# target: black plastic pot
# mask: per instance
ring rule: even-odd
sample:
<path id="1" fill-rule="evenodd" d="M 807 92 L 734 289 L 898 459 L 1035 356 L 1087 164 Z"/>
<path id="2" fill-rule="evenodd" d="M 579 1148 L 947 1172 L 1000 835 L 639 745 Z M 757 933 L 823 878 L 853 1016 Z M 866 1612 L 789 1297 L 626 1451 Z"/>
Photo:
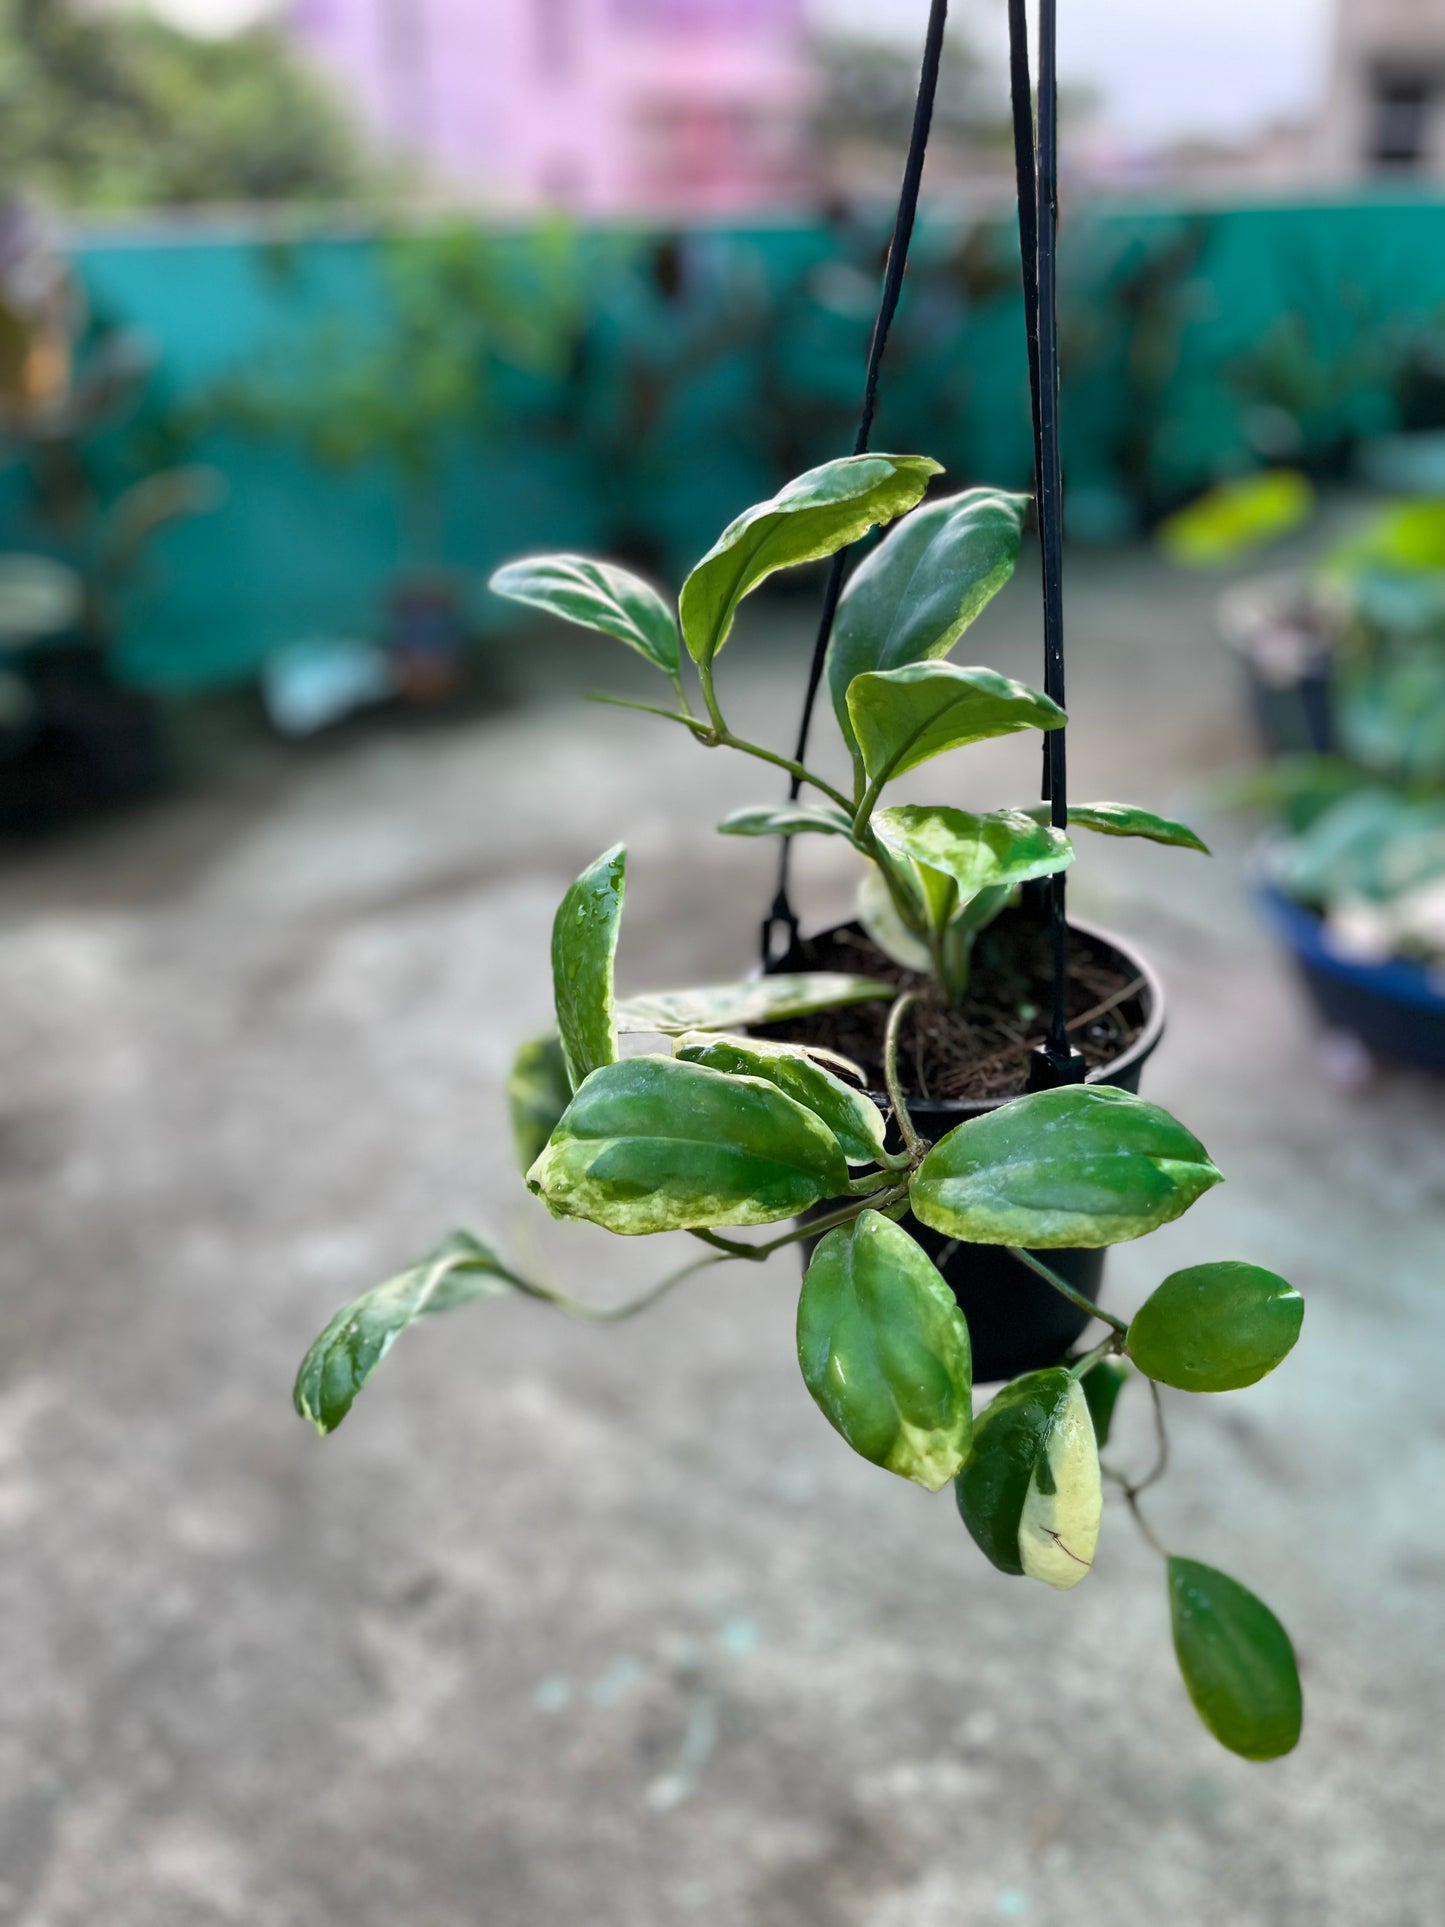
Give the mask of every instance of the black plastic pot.
<path id="1" fill-rule="evenodd" d="M 1329 753 L 1335 748 L 1336 732 L 1334 706 L 1335 656 L 1331 640 L 1309 610 L 1307 596 L 1297 579 L 1279 576 L 1241 584 L 1221 598 L 1218 617 L 1220 631 L 1241 668 L 1250 709 L 1261 743 L 1270 754 Z"/>
<path id="2" fill-rule="evenodd" d="M 119 685 L 112 674 L 104 647 L 82 639 L 68 639 L 8 658 L 1 665 L 18 673 L 30 701 L 22 725 L 12 733 L 0 729 L 0 833 L 21 835 L 49 829 L 90 813 L 136 802 L 161 788 L 166 772 L 165 745 L 160 707 L 149 694 Z"/>
<path id="3" fill-rule="evenodd" d="M 1329 946 L 1322 918 L 1314 911 L 1293 901 L 1267 882 L 1259 888 L 1259 898 L 1268 921 L 1287 946 L 1321 1019 L 1328 1028 L 1352 1034 L 1372 1053 L 1427 1071 L 1445 1072 L 1445 994 L 1438 973 L 1433 975 L 1421 964 L 1402 957 L 1368 963 L 1339 956 Z"/>
<path id="4" fill-rule="evenodd" d="M 1021 1262 L 1009 1247 L 952 1242 L 908 1216 L 903 1222 L 946 1278 L 969 1324 L 976 1381 L 992 1382 L 1058 1363 L 1085 1330 L 1089 1319 Z M 1137 1093 L 1144 1064 L 1157 1046 L 1164 1028 L 1164 990 L 1150 966 L 1117 938 L 1089 924 L 1074 920 L 1070 926 L 1131 975 L 1143 979 L 1144 1028 L 1124 1055 L 1090 1075 L 1089 1081 Z M 909 1112 L 920 1135 L 934 1142 L 960 1123 L 998 1108 L 1004 1099 L 909 1101 Z M 1105 1250 L 1064 1249 L 1039 1253 L 1040 1258 L 1090 1300 L 1096 1300 L 1102 1285 Z M 795 950 L 770 967 L 775 971 L 808 968 Z M 885 1112 L 889 1107 L 884 1093 L 869 1093 Z M 802 1245 L 805 1267 L 816 1241 Z M 895 1126 L 890 1129 L 890 1148 L 900 1148 Z M 856 933 L 858 925 L 839 926 Z"/>

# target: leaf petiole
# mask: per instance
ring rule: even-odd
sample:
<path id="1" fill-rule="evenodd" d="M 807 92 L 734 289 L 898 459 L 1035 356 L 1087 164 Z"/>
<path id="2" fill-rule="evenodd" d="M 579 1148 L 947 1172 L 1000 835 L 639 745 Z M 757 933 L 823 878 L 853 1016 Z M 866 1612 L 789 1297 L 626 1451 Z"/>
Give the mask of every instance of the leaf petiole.
<path id="1" fill-rule="evenodd" d="M 915 1129 L 900 1086 L 897 1069 L 898 1038 L 903 1014 L 918 1000 L 916 992 L 909 991 L 896 998 L 890 1010 L 885 1036 L 884 1051 L 884 1067 L 885 1087 L 911 1163 L 921 1159 L 928 1147 Z"/>
<path id="2" fill-rule="evenodd" d="M 1111 1326 L 1116 1334 L 1122 1336 L 1128 1333 L 1128 1324 L 1101 1308 L 1069 1284 L 1028 1250 L 1017 1246 L 1011 1248 L 1015 1257 L 1033 1271 L 1077 1308 Z"/>

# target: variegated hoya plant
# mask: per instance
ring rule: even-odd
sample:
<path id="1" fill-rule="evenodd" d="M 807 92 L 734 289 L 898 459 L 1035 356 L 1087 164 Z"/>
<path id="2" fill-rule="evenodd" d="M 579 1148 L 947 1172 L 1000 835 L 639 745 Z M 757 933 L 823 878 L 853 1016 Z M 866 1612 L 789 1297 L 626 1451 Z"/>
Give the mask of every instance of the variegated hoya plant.
<path id="1" fill-rule="evenodd" d="M 419 1263 L 342 1308 L 307 1353 L 295 1386 L 296 1409 L 324 1434 L 336 1428 L 398 1334 L 414 1321 L 482 1298 L 517 1292 L 590 1320 L 629 1316 L 699 1271 L 817 1239 L 797 1307 L 798 1358 L 807 1387 L 828 1421 L 863 1458 L 935 1492 L 951 1483 L 967 1531 L 997 1569 L 1068 1590 L 1091 1571 L 1107 1477 L 1165 1560 L 1175 1651 L 1202 1721 L 1228 1749 L 1257 1760 L 1288 1753 L 1301 1732 L 1301 1691 L 1290 1638 L 1261 1600 L 1215 1568 L 1167 1553 L 1142 1515 L 1139 1496 L 1164 1468 L 1161 1386 L 1208 1394 L 1249 1386 L 1281 1362 L 1300 1333 L 1303 1301 L 1286 1281 L 1248 1262 L 1210 1262 L 1168 1275 L 1128 1323 L 1092 1306 L 1035 1254 L 1131 1241 L 1178 1217 L 1221 1178 L 1200 1142 L 1165 1110 L 1117 1089 L 1083 1084 L 1021 1096 L 926 1143 L 913 1125 L 897 1067 L 898 1026 L 912 994 L 867 978 L 809 972 L 617 1000 L 613 970 L 625 885 L 625 851 L 602 854 L 565 893 L 552 933 L 556 1032 L 523 1048 L 509 1084 L 513 1123 L 528 1187 L 554 1213 L 628 1236 L 682 1231 L 702 1246 L 687 1264 L 626 1305 L 601 1311 L 521 1273 L 483 1239 L 456 1233 Z M 939 465 L 919 456 L 863 455 L 817 467 L 732 523 L 684 582 L 676 613 L 650 584 L 607 562 L 557 555 L 511 563 L 492 579 L 498 593 L 622 640 L 669 679 L 675 702 L 647 707 L 710 747 L 726 746 L 791 772 L 813 793 L 807 802 L 741 810 L 719 826 L 729 835 L 844 837 L 866 861 L 860 916 L 881 949 L 963 998 L 974 937 L 1020 885 L 1072 862 L 1070 838 L 1029 811 L 883 806 L 886 785 L 931 757 L 993 736 L 1060 727 L 1065 715 L 1044 695 L 988 669 L 953 665 L 947 652 L 1015 568 L 1026 498 L 981 488 L 919 505 Z M 715 666 L 743 599 L 776 570 L 825 557 L 896 521 L 853 574 L 838 609 L 825 673 L 854 771 L 848 792 L 729 728 L 714 683 Z M 974 1413 L 969 1329 L 950 1289 L 903 1223 L 910 1215 L 953 1241 L 1006 1246 L 1108 1330 L 1086 1354 L 1016 1379 Z M 883 1061 L 894 1140 L 878 1107 L 830 1054 L 749 1036 L 749 1028 L 877 997 L 893 998 Z M 1132 1367 L 1153 1397 L 1160 1453 L 1140 1478 L 1099 1463 L 1116 1398 Z M 1074 826 L 1203 849 L 1187 828 L 1134 807 L 1098 803 L 1069 811 Z M 670 1051 L 621 1055 L 620 1035 L 670 1040 Z M 807 1217 L 759 1242 L 728 1234 Z M 689 698 L 679 635 L 696 673 L 701 708 Z"/>

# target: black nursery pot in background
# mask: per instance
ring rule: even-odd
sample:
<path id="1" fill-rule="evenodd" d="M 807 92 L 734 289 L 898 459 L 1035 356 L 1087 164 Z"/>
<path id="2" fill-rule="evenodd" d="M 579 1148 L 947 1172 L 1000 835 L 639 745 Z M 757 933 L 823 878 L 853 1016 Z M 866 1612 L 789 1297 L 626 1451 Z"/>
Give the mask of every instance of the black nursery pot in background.
<path id="1" fill-rule="evenodd" d="M 903 1222 L 946 1279 L 969 1325 L 975 1381 L 994 1382 L 1058 1364 L 1084 1331 L 1089 1319 L 1023 1263 L 1008 1246 L 966 1244 L 947 1239 L 909 1216 Z M 1142 1028 L 1122 1055 L 1091 1072 L 1087 1081 L 1138 1093 L 1143 1067 L 1158 1044 L 1164 1028 L 1164 998 L 1160 981 L 1147 963 L 1115 937 L 1081 921 L 1071 919 L 1070 930 L 1088 938 L 1095 953 L 1116 964 L 1130 978 L 1141 979 Z M 1008 1098 L 928 1100 L 908 1098 L 909 1112 L 918 1133 L 933 1142 L 963 1122 L 999 1108 Z M 1090 1301 L 1096 1300 L 1103 1282 L 1104 1249 L 1054 1249 L 1037 1255 Z M 806 958 L 796 948 L 768 966 L 769 973 L 809 968 Z M 817 1241 L 809 1240 L 801 1248 L 805 1269 Z M 884 1093 L 868 1093 L 883 1111 L 890 1107 Z M 895 1124 L 888 1135 L 891 1150 L 902 1146 Z M 813 1216 L 834 1208 L 824 1203 Z"/>
<path id="2" fill-rule="evenodd" d="M 1303 583 L 1291 576 L 1276 576 L 1238 584 L 1219 599 L 1217 617 L 1220 634 L 1240 665 L 1251 715 L 1262 747 L 1270 755 L 1327 754 L 1335 749 L 1335 654 L 1332 642 L 1311 606 Z"/>

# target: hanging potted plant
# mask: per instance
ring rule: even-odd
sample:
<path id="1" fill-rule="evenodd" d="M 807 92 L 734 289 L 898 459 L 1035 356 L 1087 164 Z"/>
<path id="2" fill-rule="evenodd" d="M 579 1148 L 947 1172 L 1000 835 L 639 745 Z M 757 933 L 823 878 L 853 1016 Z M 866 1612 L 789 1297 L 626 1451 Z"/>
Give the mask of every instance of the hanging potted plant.
<path id="1" fill-rule="evenodd" d="M 1067 803 L 1059 539 L 1061 521 L 1053 319 L 1054 19 L 1044 5 L 1040 97 L 1038 277 L 1028 276 L 1031 200 L 1024 202 L 1026 290 L 1039 327 L 1034 361 L 1048 668 L 1043 692 L 948 656 L 970 622 L 1014 572 L 1025 500 L 986 489 L 924 502 L 938 464 L 922 456 L 865 453 L 879 362 L 901 279 L 945 8 L 934 0 L 911 160 L 872 353 L 859 449 L 803 475 L 732 522 L 684 581 L 675 608 L 654 586 L 607 562 L 576 556 L 534 557 L 498 571 L 496 591 L 626 642 L 667 679 L 669 700 L 646 707 L 706 748 L 726 748 L 787 772 L 793 793 L 786 805 L 743 808 L 721 826 L 729 834 L 844 838 L 866 865 L 858 926 L 797 938 L 784 880 L 767 927 L 767 969 L 744 982 L 617 998 L 613 978 L 626 882 L 626 851 L 610 848 L 564 895 L 552 931 L 556 1032 L 523 1047 L 509 1089 L 528 1188 L 555 1214 L 632 1238 L 681 1231 L 696 1255 L 624 1306 L 599 1312 L 516 1267 L 487 1241 L 462 1233 L 338 1312 L 301 1363 L 294 1403 L 323 1434 L 335 1429 L 398 1334 L 415 1321 L 484 1297 L 515 1292 L 588 1319 L 629 1317 L 689 1278 L 800 1246 L 807 1255 L 796 1325 L 801 1375 L 827 1422 L 866 1460 L 935 1492 L 952 1485 L 964 1527 L 994 1567 L 1066 1591 L 1089 1574 L 1103 1516 L 1100 1450 L 1128 1367 L 1147 1383 L 1160 1425 L 1161 1461 L 1141 1477 L 1110 1468 L 1150 1543 L 1163 1554 L 1140 1498 L 1162 1469 L 1162 1385 L 1202 1394 L 1250 1385 L 1284 1359 L 1300 1331 L 1302 1302 L 1282 1278 L 1230 1259 L 1166 1276 L 1129 1322 L 1092 1303 L 1102 1251 L 1176 1219 L 1221 1178 L 1197 1137 L 1133 1088 L 1163 1017 L 1154 979 L 1121 945 L 1066 923 L 1064 889 L 1075 827 L 1201 848 L 1187 828 L 1128 805 Z M 1175 1648 L 1193 1704 L 1221 1743 L 1251 1759 L 1287 1753 L 1301 1731 L 1300 1685 L 1289 1637 L 1262 1601 L 1212 1566 L 1164 1553 Z M 825 676 L 852 764 L 852 783 L 838 788 L 806 763 L 807 715 L 796 756 L 744 739 L 729 723 L 718 660 L 749 595 L 778 570 L 833 556 L 810 693 Z M 984 739 L 1037 730 L 1050 747 L 1047 804 L 982 813 L 889 803 L 887 787 L 901 773 Z M 1010 1089 L 940 1098 L 968 1058 L 968 1012 L 1001 959 L 1049 1015 L 1038 1048 L 1019 1057 Z M 1076 963 L 1121 976 L 1117 1031 L 1091 1039 Z M 892 527 L 843 591 L 842 559 L 869 531 Z M 1015 4 L 1015 111 L 1022 123 L 1031 98 Z M 1052 1325 L 1026 1302 L 1027 1280 L 1060 1301 Z M 1105 1336 L 1076 1356 L 1068 1348 L 1096 1314 Z M 976 1412 L 975 1379 L 1009 1378 Z M 662 1043 L 630 1055 L 633 1036 Z"/>

